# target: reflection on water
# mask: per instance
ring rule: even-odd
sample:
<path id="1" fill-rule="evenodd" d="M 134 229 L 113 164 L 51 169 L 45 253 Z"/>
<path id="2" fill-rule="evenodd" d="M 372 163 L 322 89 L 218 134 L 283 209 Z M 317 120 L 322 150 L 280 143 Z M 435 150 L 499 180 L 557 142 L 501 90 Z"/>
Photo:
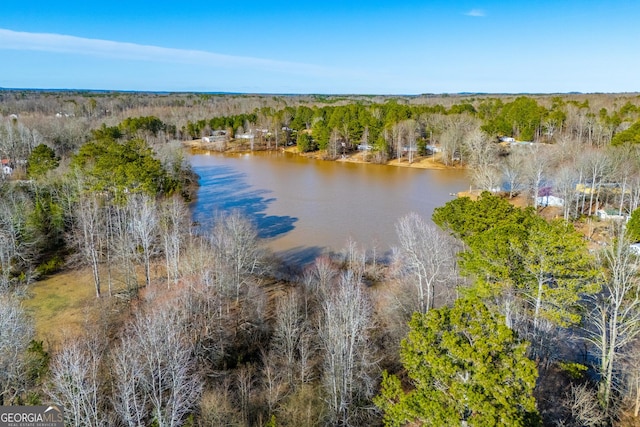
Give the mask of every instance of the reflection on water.
<path id="1" fill-rule="evenodd" d="M 239 172 L 229 165 L 219 164 L 194 168 L 200 177 L 200 185 L 196 202 L 194 206 L 194 219 L 204 227 L 210 227 L 217 214 L 237 210 L 254 221 L 258 229 L 260 237 L 266 239 L 273 238 L 286 233 L 294 229 L 294 223 L 298 219 L 285 215 L 281 216 L 267 215 L 266 212 L 269 204 L 276 200 L 269 195 L 274 193 L 270 190 L 253 188 L 249 185 L 246 173 Z"/>
<path id="2" fill-rule="evenodd" d="M 320 161 L 282 153 L 255 153 L 238 155 L 195 155 L 191 157 L 192 166 L 201 179 L 197 199 L 192 208 L 194 220 L 204 225 L 211 223 L 217 213 L 237 209 L 256 222 L 261 237 L 269 239 L 269 246 L 291 262 L 313 259 L 324 250 L 340 250 L 350 238 L 370 249 L 375 247 L 382 252 L 397 244 L 394 225 L 398 218 L 413 211 L 429 219 L 434 209 L 451 199 L 451 194 L 468 188 L 468 180 L 462 171 L 423 170 L 386 166 Z"/>

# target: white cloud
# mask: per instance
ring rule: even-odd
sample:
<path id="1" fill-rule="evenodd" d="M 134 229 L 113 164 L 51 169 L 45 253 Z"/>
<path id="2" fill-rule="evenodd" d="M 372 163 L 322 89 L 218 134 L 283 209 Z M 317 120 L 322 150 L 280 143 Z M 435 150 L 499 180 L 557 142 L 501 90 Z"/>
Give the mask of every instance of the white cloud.
<path id="1" fill-rule="evenodd" d="M 473 9 L 465 13 L 466 16 L 477 17 L 485 17 L 486 15 L 485 11 L 480 9 Z"/>
<path id="2" fill-rule="evenodd" d="M 117 59 L 171 63 L 182 63 L 210 67 L 236 68 L 241 67 L 296 74 L 317 75 L 340 75 L 342 71 L 327 68 L 316 65 L 267 59 L 219 54 L 206 51 L 169 48 L 156 46 L 106 40 L 86 38 L 60 34 L 20 32 L 0 28 L 0 49 L 24 50 L 57 53 L 85 55 Z"/>

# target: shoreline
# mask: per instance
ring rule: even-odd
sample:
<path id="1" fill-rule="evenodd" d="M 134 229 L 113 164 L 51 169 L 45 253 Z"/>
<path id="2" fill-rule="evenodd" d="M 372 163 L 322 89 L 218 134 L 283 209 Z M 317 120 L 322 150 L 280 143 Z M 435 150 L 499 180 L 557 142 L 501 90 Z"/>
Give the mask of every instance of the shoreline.
<path id="1" fill-rule="evenodd" d="M 439 153 L 430 157 L 418 156 L 411 164 L 405 159 L 394 159 L 384 163 L 375 163 L 364 159 L 364 153 L 359 152 L 351 153 L 335 159 L 329 159 L 324 156 L 325 151 L 318 151 L 306 153 L 299 153 L 296 146 L 278 148 L 278 151 L 285 152 L 304 157 L 327 161 L 356 163 L 361 164 L 383 165 L 388 166 L 422 169 L 433 170 L 465 170 L 466 168 L 460 165 L 445 165 L 439 161 Z M 182 141 L 183 146 L 193 150 L 199 150 L 224 154 L 237 154 L 250 153 L 253 151 L 277 151 L 265 149 L 252 150 L 244 148 L 233 147 L 225 150 L 219 150 L 207 147 L 207 143 L 202 142 L 202 140 Z"/>

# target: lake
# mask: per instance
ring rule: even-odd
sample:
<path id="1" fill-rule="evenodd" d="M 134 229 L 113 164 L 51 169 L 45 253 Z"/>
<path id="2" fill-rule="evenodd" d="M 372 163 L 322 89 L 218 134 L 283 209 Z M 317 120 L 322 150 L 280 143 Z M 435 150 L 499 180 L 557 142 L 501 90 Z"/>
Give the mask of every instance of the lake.
<path id="1" fill-rule="evenodd" d="M 198 154 L 190 156 L 191 165 L 200 178 L 197 199 L 192 205 L 193 220 L 204 226 L 211 224 L 217 213 L 239 210 L 255 222 L 261 236 L 272 250 L 290 262 L 306 262 L 326 251 L 340 251 L 350 237 L 368 249 L 376 248 L 379 254 L 397 244 L 395 224 L 398 219 L 410 212 L 416 212 L 429 220 L 434 208 L 442 205 L 453 198 L 452 194 L 469 188 L 469 180 L 463 170 L 429 170 L 379 165 L 317 160 L 282 152 L 256 152 L 248 154 Z"/>

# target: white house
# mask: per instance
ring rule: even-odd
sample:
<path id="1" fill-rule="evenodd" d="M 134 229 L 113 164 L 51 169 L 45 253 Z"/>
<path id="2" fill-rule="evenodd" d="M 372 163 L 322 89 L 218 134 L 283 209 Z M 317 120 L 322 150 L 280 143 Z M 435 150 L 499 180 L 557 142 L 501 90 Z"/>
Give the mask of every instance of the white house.
<path id="1" fill-rule="evenodd" d="M 625 216 L 624 215 L 620 215 L 615 211 L 607 211 L 603 209 L 598 209 L 596 212 L 597 217 L 601 220 L 624 220 Z"/>
<path id="2" fill-rule="evenodd" d="M 6 177 L 11 175 L 13 171 L 12 167 L 10 165 L 9 159 L 5 158 L 4 158 L 0 160 L 1 171 L 2 177 Z"/>
<path id="3" fill-rule="evenodd" d="M 564 203 L 564 199 L 554 196 L 550 195 L 548 196 L 541 196 L 537 198 L 537 205 L 542 207 L 549 206 L 559 207 L 563 207 Z"/>

